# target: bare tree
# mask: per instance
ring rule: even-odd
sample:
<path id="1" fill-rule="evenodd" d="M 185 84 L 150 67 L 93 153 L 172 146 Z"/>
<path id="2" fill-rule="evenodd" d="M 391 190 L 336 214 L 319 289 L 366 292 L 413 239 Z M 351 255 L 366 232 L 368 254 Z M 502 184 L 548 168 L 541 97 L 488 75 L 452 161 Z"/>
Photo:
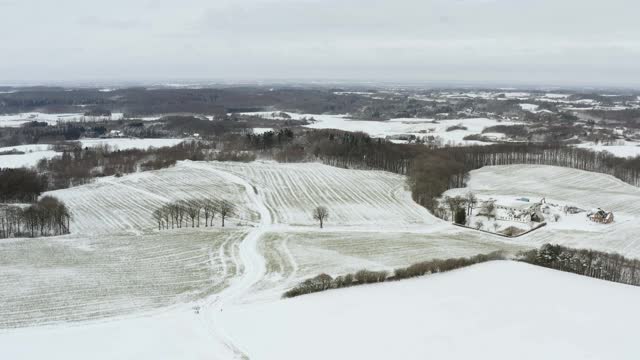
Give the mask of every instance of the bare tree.
<path id="1" fill-rule="evenodd" d="M 483 203 L 480 212 L 480 214 L 485 216 L 488 218 L 495 218 L 495 213 L 496 209 L 495 200 L 488 200 L 484 202 Z"/>
<path id="2" fill-rule="evenodd" d="M 181 228 L 182 224 L 182 220 L 184 215 L 183 213 L 183 209 L 181 205 L 176 203 L 173 203 L 169 205 L 169 210 L 171 215 L 172 227 L 173 230 L 174 226 L 177 228 Z"/>
<path id="3" fill-rule="evenodd" d="M 14 236 L 45 236 L 67 234 L 69 233 L 71 215 L 68 209 L 64 203 L 56 198 L 51 196 L 44 196 L 35 203 L 23 209 L 17 206 L 0 206 L 0 238 L 4 238 Z"/>
<path id="4" fill-rule="evenodd" d="M 231 216 L 235 213 L 235 208 L 233 204 L 226 200 L 223 200 L 218 206 L 218 214 L 219 212 L 222 219 L 222 227 L 226 226 L 225 225 L 225 219 L 227 216 Z"/>
<path id="5" fill-rule="evenodd" d="M 201 208 L 200 202 L 196 200 L 185 200 L 183 203 L 184 208 L 186 213 L 191 220 L 192 228 L 195 227 L 195 222 L 196 216 L 198 219 L 198 228 L 199 226 L 199 220 Z"/>
<path id="6" fill-rule="evenodd" d="M 175 228 L 174 227 L 174 217 L 173 204 L 167 204 L 163 206 L 166 224 L 166 228 L 169 229 L 169 224 L 171 224 L 171 229 Z"/>
<path id="7" fill-rule="evenodd" d="M 329 213 L 327 208 L 323 206 L 318 206 L 313 210 L 313 214 L 312 214 L 314 219 L 319 221 L 320 225 L 320 228 L 323 228 L 323 224 L 325 220 L 329 217 Z"/>
<path id="8" fill-rule="evenodd" d="M 204 212 L 205 220 L 205 227 L 210 225 L 209 224 L 209 218 L 211 218 L 211 223 L 210 221 L 211 226 L 213 226 L 213 222 L 217 208 L 217 206 L 215 202 L 211 200 L 207 200 L 203 201 L 202 206 Z"/>
<path id="9" fill-rule="evenodd" d="M 475 208 L 478 203 L 478 199 L 477 198 L 472 192 L 468 192 L 465 196 L 466 203 L 467 207 L 467 218 L 471 217 L 473 209 Z"/>
<path id="10" fill-rule="evenodd" d="M 158 224 L 158 230 L 161 230 L 162 228 L 162 223 L 164 218 L 163 209 L 165 208 L 160 208 L 155 210 L 154 210 L 152 215 L 155 220 L 157 220 Z"/>
<path id="11" fill-rule="evenodd" d="M 476 228 L 476 229 L 480 229 L 482 228 L 484 224 L 481 220 L 477 220 L 475 224 Z"/>

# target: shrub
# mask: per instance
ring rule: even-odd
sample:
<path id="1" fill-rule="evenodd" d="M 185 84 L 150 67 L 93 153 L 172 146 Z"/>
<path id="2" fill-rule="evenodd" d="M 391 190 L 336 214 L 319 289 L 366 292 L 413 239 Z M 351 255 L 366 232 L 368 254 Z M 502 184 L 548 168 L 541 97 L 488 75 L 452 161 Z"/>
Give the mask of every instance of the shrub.
<path id="1" fill-rule="evenodd" d="M 450 126 L 446 128 L 446 130 L 447 132 L 459 130 L 465 130 L 469 129 L 461 124 L 457 124 L 457 125 Z"/>

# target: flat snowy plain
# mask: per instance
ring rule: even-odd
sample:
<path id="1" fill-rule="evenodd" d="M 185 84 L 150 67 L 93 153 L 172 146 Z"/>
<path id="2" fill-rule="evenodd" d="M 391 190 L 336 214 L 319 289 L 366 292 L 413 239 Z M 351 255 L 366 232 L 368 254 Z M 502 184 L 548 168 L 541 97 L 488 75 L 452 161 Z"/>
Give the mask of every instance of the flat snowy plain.
<path id="1" fill-rule="evenodd" d="M 8 114 L 0 114 L 0 127 L 17 127 L 22 125 L 22 124 L 34 121 L 45 122 L 50 125 L 54 125 L 59 122 L 72 121 L 83 121 L 106 120 L 119 120 L 123 118 L 123 113 L 114 113 L 109 117 L 96 117 L 86 116 L 82 113 L 53 113 L 31 112 L 26 113 Z"/>
<path id="2" fill-rule="evenodd" d="M 39 160 L 45 158 L 49 159 L 59 154 L 53 150 L 49 150 L 49 145 L 39 145 L 35 144 L 33 145 L 23 145 L 11 147 L 4 147 L 0 148 L 0 152 L 4 152 L 14 150 L 25 153 L 23 154 L 0 155 L 0 168 L 8 168 L 31 167 L 36 166 Z"/>
<path id="3" fill-rule="evenodd" d="M 634 323 L 639 313 L 632 310 L 640 295 L 640 289 L 507 262 L 484 264 L 455 272 L 406 281 L 332 291 L 281 301 L 281 292 L 301 280 L 324 272 L 335 276 L 363 268 L 389 270 L 427 259 L 466 256 L 500 250 L 511 254 L 549 241 L 616 251 L 633 256 L 640 254 L 640 242 L 636 241 L 639 190 L 608 176 L 554 167 L 489 167 L 472 172 L 468 188 L 479 193 L 540 197 L 571 202 L 587 208 L 601 206 L 616 211 L 616 224 L 572 229 L 550 227 L 512 240 L 454 226 L 433 216 L 412 201 L 403 177 L 385 172 L 340 169 L 318 164 L 237 163 L 184 161 L 168 169 L 100 179 L 94 183 L 52 192 L 69 204 L 74 216 L 71 236 L 0 240 L 0 357 L 13 359 L 54 358 L 77 359 L 227 359 L 247 355 L 255 359 L 290 358 L 423 358 L 430 356 L 461 358 L 492 353 L 493 358 L 585 358 L 585 353 L 623 359 L 635 354 L 630 331 L 618 322 Z M 233 200 L 239 210 L 225 228 L 193 228 L 158 231 L 150 213 L 166 202 L 187 198 L 209 198 Z M 332 213 L 325 229 L 320 230 L 310 215 L 315 205 L 326 205 Z"/>
<path id="4" fill-rule="evenodd" d="M 587 148 L 596 151 L 606 151 L 611 153 L 618 157 L 635 157 L 640 155 L 640 143 L 636 142 L 628 141 L 624 141 L 623 144 L 615 145 L 607 145 L 590 143 L 586 143 L 577 145 L 577 146 L 583 148 Z"/>
<path id="5" fill-rule="evenodd" d="M 122 138 L 109 138 L 105 139 L 81 139 L 80 141 L 83 147 L 91 147 L 107 145 L 115 149 L 121 150 L 136 149 L 147 149 L 153 147 L 159 148 L 157 147 L 173 146 L 184 141 L 184 139 L 174 139 L 170 138 L 152 139 Z"/>
<path id="6" fill-rule="evenodd" d="M 410 118 L 399 118 L 386 121 L 370 121 L 349 119 L 348 115 L 327 115 L 309 114 L 287 113 L 291 119 L 312 119 L 316 121 L 304 126 L 309 128 L 322 129 L 335 129 L 354 132 L 363 131 L 375 138 L 384 138 L 402 135 L 413 135 L 417 137 L 432 136 L 437 137 L 442 141 L 442 145 L 486 145 L 492 143 L 473 140 L 464 140 L 464 136 L 481 134 L 488 138 L 500 139 L 506 136 L 501 133 L 482 133 L 485 128 L 498 125 L 516 125 L 521 123 L 513 121 L 501 121 L 484 118 L 456 119 L 441 120 Z M 578 147 L 591 149 L 595 151 L 607 151 L 619 157 L 634 157 L 640 155 L 640 143 L 628 141 L 623 144 L 615 145 L 605 145 L 590 143 L 579 144 Z M 286 120 L 277 112 L 253 112 L 242 114 L 255 115 L 274 120 Z M 524 111 L 538 112 L 538 105 L 521 102 L 520 106 Z M 447 128 L 458 125 L 463 126 L 467 129 L 447 131 Z M 262 133 L 272 129 L 260 128 L 255 128 L 256 133 Z M 406 142 L 401 140 L 391 140 L 397 142 Z M 548 94 L 560 96 L 562 94 Z"/>
<path id="7" fill-rule="evenodd" d="M 480 134 L 487 127 L 498 125 L 514 125 L 518 123 L 510 121 L 500 121 L 484 118 L 441 120 L 409 118 L 399 118 L 386 121 L 377 121 L 355 120 L 349 119 L 347 115 L 329 115 L 307 114 L 287 113 L 291 119 L 314 119 L 315 121 L 304 127 L 319 129 L 335 129 L 354 132 L 363 131 L 376 138 L 384 138 L 388 136 L 407 135 L 414 135 L 418 137 L 429 136 L 435 136 L 441 138 L 443 145 L 468 145 L 475 144 L 480 145 L 489 143 L 462 139 L 468 135 Z M 243 113 L 243 114 L 260 116 L 269 119 L 283 119 L 278 113 L 266 112 Z M 466 130 L 447 131 L 447 128 L 458 125 L 465 126 Z"/>

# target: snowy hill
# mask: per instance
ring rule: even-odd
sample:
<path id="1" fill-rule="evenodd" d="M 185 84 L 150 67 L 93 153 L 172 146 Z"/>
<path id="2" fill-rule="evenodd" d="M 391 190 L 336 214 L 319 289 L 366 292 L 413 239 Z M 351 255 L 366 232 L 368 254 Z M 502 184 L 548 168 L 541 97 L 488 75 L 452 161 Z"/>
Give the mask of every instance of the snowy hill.
<path id="1" fill-rule="evenodd" d="M 640 288 L 611 283 L 514 262 L 491 262 L 452 272 L 404 281 L 330 291 L 287 300 L 226 310 L 223 317 L 229 336 L 254 359 L 470 359 L 637 359 L 636 337 L 630 326 L 640 320 L 640 311 L 631 311 L 640 300 Z"/>
<path id="2" fill-rule="evenodd" d="M 640 321 L 640 312 L 633 310 L 640 301 L 640 288 L 608 282 L 514 262 L 499 261 L 481 264 L 451 272 L 396 282 L 362 286 L 307 295 L 292 299 L 227 307 L 219 316 L 228 336 L 252 359 L 493 359 L 637 359 L 636 335 L 632 326 Z M 4 359 L 26 359 L 213 359 L 222 358 L 216 343 L 212 341 L 210 324 L 205 318 L 207 314 L 195 312 L 189 305 L 183 305 L 133 317 L 71 325 L 65 324 L 0 332 L 0 347 Z"/>

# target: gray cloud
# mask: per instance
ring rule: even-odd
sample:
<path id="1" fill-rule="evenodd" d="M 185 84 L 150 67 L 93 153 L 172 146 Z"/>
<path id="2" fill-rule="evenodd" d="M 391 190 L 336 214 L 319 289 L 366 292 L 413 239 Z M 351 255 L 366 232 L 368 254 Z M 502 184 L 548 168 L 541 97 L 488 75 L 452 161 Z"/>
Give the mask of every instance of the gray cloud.
<path id="1" fill-rule="evenodd" d="M 358 0 L 347 1 L 331 0 L 185 0 L 181 1 L 159 0 L 92 2 L 78 0 L 5 2 L 0 1 L 0 40 L 5 54 L 0 62 L 0 81 L 98 80 L 233 79 L 350 79 L 359 80 L 507 82 L 565 84 L 640 85 L 640 29 L 634 16 L 640 9 L 640 4 L 630 0 L 597 1 L 593 0 Z"/>

